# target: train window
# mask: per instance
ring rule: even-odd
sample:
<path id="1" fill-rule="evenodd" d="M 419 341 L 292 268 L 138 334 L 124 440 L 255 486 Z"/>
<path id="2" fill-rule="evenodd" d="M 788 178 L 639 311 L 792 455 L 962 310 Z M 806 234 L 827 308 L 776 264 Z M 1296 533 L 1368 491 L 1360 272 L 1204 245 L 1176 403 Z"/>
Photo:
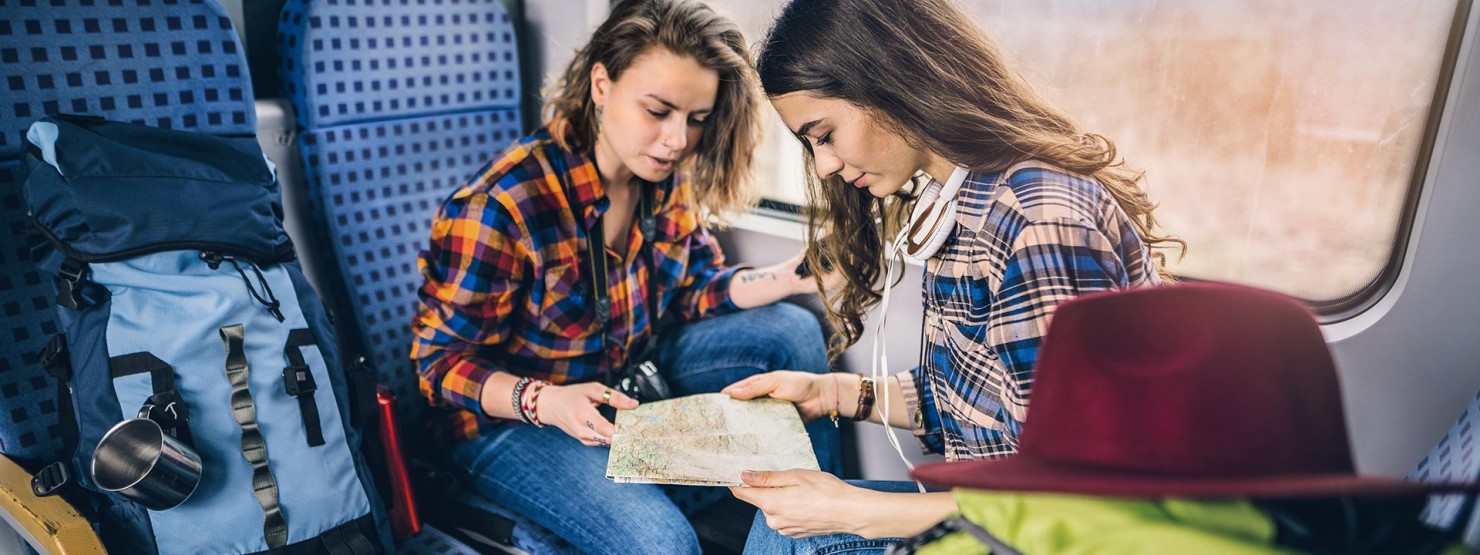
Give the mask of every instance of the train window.
<path id="1" fill-rule="evenodd" d="M 1165 2 L 1157 0 L 957 0 L 1019 64 L 1024 74 L 1086 128 L 1112 138 L 1129 164 L 1144 170 L 1164 228 L 1190 243 L 1185 258 L 1173 262 L 1173 270 L 1187 277 L 1241 282 L 1304 297 L 1330 318 L 1366 303 L 1398 264 L 1452 62 L 1468 0 L 1376 0 L 1357 7 L 1343 0 Z M 758 167 L 767 199 L 803 203 L 798 147 L 779 122 L 768 134 Z M 782 2 L 718 1 L 758 42 Z"/>

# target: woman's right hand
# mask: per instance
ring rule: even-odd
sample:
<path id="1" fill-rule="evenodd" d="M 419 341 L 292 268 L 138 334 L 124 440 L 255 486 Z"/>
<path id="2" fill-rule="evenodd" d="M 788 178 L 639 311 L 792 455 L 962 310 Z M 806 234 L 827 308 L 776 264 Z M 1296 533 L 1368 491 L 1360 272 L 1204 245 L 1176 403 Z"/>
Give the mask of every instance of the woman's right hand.
<path id="1" fill-rule="evenodd" d="M 608 404 L 617 409 L 634 409 L 640 403 L 618 391 L 609 389 L 598 381 L 578 384 L 545 386 L 536 404 L 536 414 L 542 424 L 555 426 L 587 446 L 609 446 L 615 426 L 603 417 L 596 408 L 603 403 L 603 398 L 609 395 Z"/>
<path id="2" fill-rule="evenodd" d="M 834 374 L 819 374 L 798 371 L 780 370 L 752 376 L 729 385 L 719 392 L 740 400 L 748 400 L 764 396 L 790 401 L 796 405 L 804 422 L 808 422 L 819 417 L 827 416 L 837 408 L 838 390 L 839 385 Z"/>

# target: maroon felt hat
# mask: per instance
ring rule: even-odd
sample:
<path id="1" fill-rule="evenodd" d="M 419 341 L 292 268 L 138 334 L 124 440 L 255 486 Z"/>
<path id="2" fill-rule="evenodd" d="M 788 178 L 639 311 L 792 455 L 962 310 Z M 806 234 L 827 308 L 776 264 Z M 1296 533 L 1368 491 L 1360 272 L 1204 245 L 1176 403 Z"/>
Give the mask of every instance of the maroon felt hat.
<path id="1" fill-rule="evenodd" d="M 1336 370 L 1316 321 L 1301 302 L 1276 293 L 1236 285 L 1204 283 L 1086 295 L 1059 306 L 1041 349 L 1028 415 L 1016 457 L 997 460 L 936 463 L 917 467 L 912 476 L 929 484 L 986 489 L 1138 497 L 1155 496 L 1276 498 L 1342 495 L 1407 495 L 1477 489 L 1474 484 L 1417 484 L 1393 478 L 1361 476 L 1354 473 Z"/>

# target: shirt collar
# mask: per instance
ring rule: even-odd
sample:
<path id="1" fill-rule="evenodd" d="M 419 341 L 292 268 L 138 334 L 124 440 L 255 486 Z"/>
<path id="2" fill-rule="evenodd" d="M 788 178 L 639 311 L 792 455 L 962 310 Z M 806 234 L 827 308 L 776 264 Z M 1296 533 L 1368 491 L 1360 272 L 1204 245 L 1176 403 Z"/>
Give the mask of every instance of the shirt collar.
<path id="1" fill-rule="evenodd" d="M 573 209 L 578 210 L 584 221 L 585 227 L 589 229 L 610 205 L 590 148 L 574 152 L 563 152 L 569 190 L 566 193 Z M 644 182 L 644 186 L 655 186 L 654 204 L 659 207 L 664 206 L 671 195 L 677 180 L 677 171 L 668 178 L 658 183 Z"/>

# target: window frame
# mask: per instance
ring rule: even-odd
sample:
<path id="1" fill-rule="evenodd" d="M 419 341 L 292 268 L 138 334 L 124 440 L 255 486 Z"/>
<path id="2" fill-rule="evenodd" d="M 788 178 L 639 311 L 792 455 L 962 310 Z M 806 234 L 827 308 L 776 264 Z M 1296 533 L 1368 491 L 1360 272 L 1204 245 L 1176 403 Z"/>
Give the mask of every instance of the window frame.
<path id="1" fill-rule="evenodd" d="M 1321 325 L 1332 324 L 1353 319 L 1370 309 L 1389 293 L 1398 281 L 1407 260 L 1421 202 L 1429 185 L 1429 172 L 1435 161 L 1435 148 L 1455 81 L 1458 62 L 1469 26 L 1474 0 L 1457 0 L 1437 75 L 1434 90 L 1410 175 L 1406 182 L 1407 190 L 1399 207 L 1400 213 L 1393 232 L 1393 242 L 1386 260 L 1371 281 L 1344 296 L 1327 300 L 1311 299 L 1293 295 L 1311 308 Z M 758 205 L 752 211 L 753 215 L 806 223 L 802 205 L 762 195 Z M 1184 281 L 1218 281 L 1186 276 L 1177 276 Z M 796 188 L 805 187 L 805 183 L 795 183 Z"/>

